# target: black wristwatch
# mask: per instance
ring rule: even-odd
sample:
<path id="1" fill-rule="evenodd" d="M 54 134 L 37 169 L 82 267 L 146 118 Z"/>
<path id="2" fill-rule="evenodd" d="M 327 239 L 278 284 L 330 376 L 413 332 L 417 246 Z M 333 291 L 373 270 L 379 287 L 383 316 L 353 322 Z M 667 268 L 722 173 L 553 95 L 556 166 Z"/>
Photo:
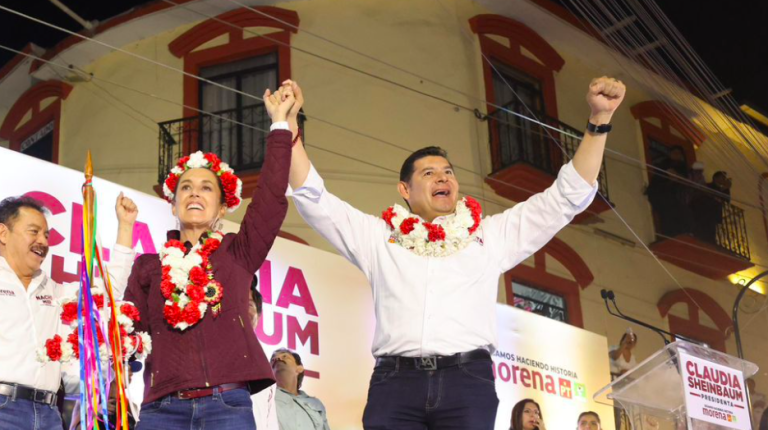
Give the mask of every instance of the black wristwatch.
<path id="1" fill-rule="evenodd" d="M 610 132 L 612 129 L 612 124 L 595 125 L 588 121 L 587 125 L 587 129 L 590 133 L 599 134 L 604 134 Z"/>

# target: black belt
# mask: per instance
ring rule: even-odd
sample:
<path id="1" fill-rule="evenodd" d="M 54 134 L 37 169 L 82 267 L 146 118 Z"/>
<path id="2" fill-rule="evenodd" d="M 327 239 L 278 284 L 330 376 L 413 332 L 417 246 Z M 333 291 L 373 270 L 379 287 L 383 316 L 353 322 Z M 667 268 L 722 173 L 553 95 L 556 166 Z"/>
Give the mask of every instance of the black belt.
<path id="1" fill-rule="evenodd" d="M 436 370 L 449 367 L 457 366 L 461 364 L 477 361 L 491 361 L 491 356 L 488 350 L 482 349 L 478 349 L 467 352 L 459 353 L 449 356 L 406 357 L 400 356 L 386 356 L 377 358 L 375 368 L 385 370 L 389 369 L 404 370 Z"/>
<path id="2" fill-rule="evenodd" d="M 49 405 L 56 405 L 57 396 L 55 392 L 40 390 L 34 388 L 16 384 L 9 384 L 0 382 L 0 395 L 10 396 L 12 401 L 19 399 L 26 400 Z"/>

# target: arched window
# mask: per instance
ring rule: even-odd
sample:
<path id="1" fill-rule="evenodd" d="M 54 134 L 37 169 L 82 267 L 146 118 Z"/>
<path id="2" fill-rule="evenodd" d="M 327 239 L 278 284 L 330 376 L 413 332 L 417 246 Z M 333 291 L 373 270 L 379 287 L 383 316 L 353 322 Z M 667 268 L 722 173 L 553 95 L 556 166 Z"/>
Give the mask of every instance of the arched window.
<path id="1" fill-rule="evenodd" d="M 732 325 L 732 320 L 713 298 L 701 291 L 689 288 L 673 290 L 666 294 L 659 300 L 657 307 L 661 316 L 668 318 L 670 332 L 704 342 L 714 349 L 726 352 L 725 341 L 727 337 L 727 331 Z M 673 305 L 684 304 L 687 308 L 688 318 L 686 319 L 670 314 Z M 702 311 L 714 323 L 715 327 L 711 327 L 702 323 L 701 318 Z"/>
<path id="2" fill-rule="evenodd" d="M 39 83 L 29 89 L 17 100 L 8 113 L 0 128 L 0 138 L 9 140 L 11 149 L 53 163 L 58 163 L 59 153 L 59 135 L 62 100 L 66 100 L 73 87 L 65 82 L 52 80 Z"/>
<path id="3" fill-rule="evenodd" d="M 576 251 L 558 238 L 553 238 L 549 243 L 534 255 L 534 266 L 520 264 L 506 273 L 504 277 L 506 290 L 507 304 L 535 312 L 554 319 L 560 320 L 579 327 L 583 327 L 583 319 L 580 303 L 580 291 L 588 287 L 594 280 L 594 276 L 586 264 Z M 560 274 L 551 273 L 547 270 L 546 261 L 547 254 L 553 258 L 568 270 L 570 277 L 565 277 Z"/>

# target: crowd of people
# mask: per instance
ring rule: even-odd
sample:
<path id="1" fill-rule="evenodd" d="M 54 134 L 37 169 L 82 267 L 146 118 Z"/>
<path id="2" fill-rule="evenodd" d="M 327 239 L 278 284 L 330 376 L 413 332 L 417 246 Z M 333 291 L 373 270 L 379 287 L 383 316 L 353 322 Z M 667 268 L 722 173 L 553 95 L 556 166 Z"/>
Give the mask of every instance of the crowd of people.
<path id="1" fill-rule="evenodd" d="M 732 181 L 724 170 L 713 173 L 711 182 L 707 182 L 704 172 L 705 166 L 702 162 L 694 162 L 689 166 L 686 160 L 684 151 L 679 147 L 673 147 L 666 158 L 658 164 L 658 171 L 649 172 L 651 178 L 646 192 L 657 221 L 657 234 L 662 238 L 670 238 L 683 234 L 689 234 L 706 243 L 717 244 L 717 228 L 723 221 L 723 206 L 729 203 Z"/>

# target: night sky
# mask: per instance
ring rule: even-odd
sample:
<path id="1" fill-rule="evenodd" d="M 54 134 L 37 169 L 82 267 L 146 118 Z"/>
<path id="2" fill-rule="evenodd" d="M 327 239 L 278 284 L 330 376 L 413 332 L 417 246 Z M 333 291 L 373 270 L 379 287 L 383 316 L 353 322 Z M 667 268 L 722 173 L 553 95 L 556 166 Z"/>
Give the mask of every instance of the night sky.
<path id="1" fill-rule="evenodd" d="M 727 89 L 732 87 L 736 100 L 741 104 L 746 103 L 768 115 L 768 0 L 710 1 L 656 0 L 657 3 Z M 0 10 L 0 44 L 21 50 L 29 41 L 48 49 L 65 37 L 63 33 L 10 14 Z M 110 0 L 104 1 L 64 0 L 64 3 L 86 20 L 104 20 L 127 11 L 133 6 L 144 4 L 147 0 Z M 1 4 L 74 31 L 81 30 L 80 25 L 46 0 L 1 0 Z M 13 54 L 0 50 L 0 64 L 4 64 L 12 58 Z M 554 0 L 562 4 L 565 0 Z"/>

